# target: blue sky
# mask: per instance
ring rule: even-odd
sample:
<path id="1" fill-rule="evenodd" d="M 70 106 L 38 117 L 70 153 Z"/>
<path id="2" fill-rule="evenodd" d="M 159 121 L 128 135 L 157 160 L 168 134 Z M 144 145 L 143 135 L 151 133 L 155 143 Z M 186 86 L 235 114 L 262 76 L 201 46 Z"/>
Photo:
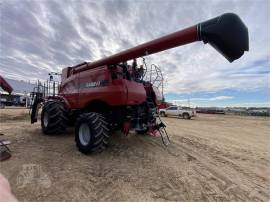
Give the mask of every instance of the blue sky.
<path id="1" fill-rule="evenodd" d="M 166 100 L 167 100 L 175 104 L 183 105 L 188 106 L 194 106 L 192 107 L 200 106 L 207 107 L 205 106 L 220 107 L 250 107 L 254 106 L 259 107 L 270 107 L 270 103 L 269 98 L 270 94 L 269 89 L 258 89 L 250 91 L 251 90 L 245 91 L 241 90 L 237 91 L 238 90 L 233 90 L 227 89 L 229 90 L 225 90 L 216 92 L 207 92 L 187 93 L 183 93 L 179 94 L 175 93 L 165 93 Z"/>
<path id="2" fill-rule="evenodd" d="M 239 15 L 249 29 L 250 49 L 244 56 L 231 64 L 211 47 L 198 42 L 169 50 L 146 57 L 147 64 L 155 63 L 160 66 L 165 76 L 165 96 L 167 100 L 184 104 L 189 97 L 190 103 L 195 106 L 269 106 L 270 98 L 270 60 L 270 23 L 269 19 L 270 1 L 266 0 L 182 0 L 172 0 L 168 1 L 158 0 L 103 0 L 99 1 L 87 0 L 44 0 L 40 1 L 28 0 L 0 0 L 0 74 L 6 78 L 29 81 L 43 80 L 47 79 L 49 71 L 61 72 L 62 68 L 80 63 L 84 61 L 93 61 L 162 36 L 220 15 L 227 12 L 233 12 Z"/>
<path id="3" fill-rule="evenodd" d="M 270 72 L 269 59 L 267 58 L 262 60 L 257 61 L 238 70 L 230 72 L 231 70 L 224 71 L 225 75 L 229 77 L 228 80 L 233 80 L 232 77 L 237 78 L 242 77 L 246 79 L 250 78 L 252 84 L 252 80 L 255 78 L 266 77 L 266 84 L 265 86 L 257 87 L 256 85 L 245 88 L 245 85 L 240 88 L 229 88 L 221 90 L 215 91 L 210 91 L 192 92 L 192 91 L 185 93 L 165 93 L 166 100 L 172 103 L 180 105 L 193 106 L 193 107 L 200 106 L 233 107 L 270 107 Z M 268 76 L 268 82 L 267 80 Z"/>

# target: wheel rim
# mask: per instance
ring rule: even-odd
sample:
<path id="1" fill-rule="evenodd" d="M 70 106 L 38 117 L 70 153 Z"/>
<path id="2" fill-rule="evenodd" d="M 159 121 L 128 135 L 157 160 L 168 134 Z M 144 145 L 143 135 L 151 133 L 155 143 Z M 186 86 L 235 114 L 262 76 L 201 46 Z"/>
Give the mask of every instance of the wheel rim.
<path id="1" fill-rule="evenodd" d="M 86 123 L 82 123 L 80 126 L 79 131 L 79 139 L 82 145 L 87 146 L 85 145 L 89 144 L 91 136 L 90 128 L 89 127 Z"/>
<path id="2" fill-rule="evenodd" d="M 45 111 L 44 113 L 43 122 L 44 126 L 47 127 L 48 127 L 49 121 L 49 116 L 48 112 Z"/>

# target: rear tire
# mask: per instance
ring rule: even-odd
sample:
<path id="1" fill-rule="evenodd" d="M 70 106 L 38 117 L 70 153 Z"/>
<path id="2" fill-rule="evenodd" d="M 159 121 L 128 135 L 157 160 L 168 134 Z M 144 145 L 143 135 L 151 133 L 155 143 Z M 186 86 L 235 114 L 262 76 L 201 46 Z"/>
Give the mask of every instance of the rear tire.
<path id="1" fill-rule="evenodd" d="M 184 119 L 190 119 L 191 118 L 188 113 L 184 113 L 183 116 Z"/>
<path id="2" fill-rule="evenodd" d="M 99 152 L 103 151 L 108 144 L 110 134 L 109 125 L 105 118 L 105 117 L 98 113 L 91 112 L 89 113 L 85 113 L 81 115 L 78 119 L 76 123 L 75 130 L 75 139 L 76 145 L 79 151 L 85 154 L 87 154 L 95 152 Z"/>
<path id="3" fill-rule="evenodd" d="M 160 116 L 165 117 L 166 116 L 165 112 L 160 112 Z"/>
<path id="4" fill-rule="evenodd" d="M 58 134 L 62 133 L 66 130 L 68 118 L 67 115 L 67 111 L 62 103 L 57 101 L 49 101 L 44 104 L 41 115 L 41 124 L 42 130 L 44 134 Z"/>

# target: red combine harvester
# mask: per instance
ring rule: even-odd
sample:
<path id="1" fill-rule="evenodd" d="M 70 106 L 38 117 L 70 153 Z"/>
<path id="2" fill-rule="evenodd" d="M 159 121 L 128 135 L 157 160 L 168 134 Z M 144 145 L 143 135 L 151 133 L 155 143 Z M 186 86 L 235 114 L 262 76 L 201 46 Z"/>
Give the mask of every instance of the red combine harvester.
<path id="1" fill-rule="evenodd" d="M 152 83 L 145 80 L 145 70 L 142 66 L 138 66 L 136 59 L 145 56 L 190 43 L 198 41 L 202 41 L 211 45 L 231 62 L 241 57 L 249 49 L 248 36 L 248 30 L 241 20 L 236 14 L 228 13 L 188 28 L 140 45 L 119 53 L 94 62 L 85 62 L 72 67 L 67 67 L 62 70 L 61 81 L 58 94 L 54 96 L 44 96 L 44 93 L 36 92 L 32 107 L 31 122 L 36 122 L 39 107 L 43 106 L 41 117 L 41 125 L 43 133 L 50 134 L 63 133 L 70 124 L 75 123 L 75 141 L 79 151 L 85 154 L 98 151 L 102 151 L 108 143 L 109 137 L 114 130 L 121 130 L 126 134 L 132 129 L 139 133 L 160 133 L 163 141 L 168 138 L 165 128 L 158 115 L 157 108 L 159 92 L 154 87 Z M 126 62 L 133 60 L 132 66 Z"/>

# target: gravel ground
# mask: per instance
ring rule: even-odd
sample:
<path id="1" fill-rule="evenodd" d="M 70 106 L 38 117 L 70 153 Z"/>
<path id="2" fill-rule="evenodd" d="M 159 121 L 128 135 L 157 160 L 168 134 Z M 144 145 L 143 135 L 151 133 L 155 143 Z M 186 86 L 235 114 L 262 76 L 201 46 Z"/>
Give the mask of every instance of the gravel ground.
<path id="1" fill-rule="evenodd" d="M 12 158 L 0 163 L 0 172 L 9 179 L 14 195 L 21 201 L 128 201 L 270 201 L 270 122 L 268 118 L 231 116 L 223 115 L 200 115 L 192 120 L 186 120 L 175 118 L 162 118 L 167 125 L 167 130 L 171 140 L 171 144 L 167 149 L 163 146 L 160 138 L 151 136 L 131 134 L 127 137 L 119 133 L 112 135 L 108 149 L 98 154 L 87 156 L 78 152 L 75 146 L 73 129 L 68 129 L 67 134 L 46 136 L 41 134 L 40 123 L 30 125 L 28 111 L 24 109 L 0 109 L 0 133 L 5 133 L 0 138 L 11 140 Z"/>

